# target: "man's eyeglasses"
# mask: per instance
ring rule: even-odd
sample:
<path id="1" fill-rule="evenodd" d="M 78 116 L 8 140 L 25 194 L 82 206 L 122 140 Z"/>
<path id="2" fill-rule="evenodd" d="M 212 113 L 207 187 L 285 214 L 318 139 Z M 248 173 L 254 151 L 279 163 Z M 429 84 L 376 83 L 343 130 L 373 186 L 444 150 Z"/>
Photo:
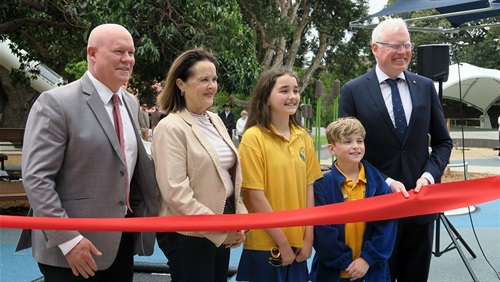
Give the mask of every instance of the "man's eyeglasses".
<path id="1" fill-rule="evenodd" d="M 281 254 L 279 248 L 275 247 L 272 247 L 270 251 L 271 255 L 272 256 L 268 258 L 269 265 L 270 264 L 275 267 L 279 267 L 282 265 L 282 261 Z"/>
<path id="2" fill-rule="evenodd" d="M 398 51 L 402 49 L 400 48 L 403 48 L 408 51 L 408 50 L 412 50 L 414 49 L 414 45 L 413 43 L 397 44 L 391 44 L 383 42 L 376 42 L 376 44 L 380 44 L 381 45 L 386 46 L 391 49 L 395 51 Z"/>

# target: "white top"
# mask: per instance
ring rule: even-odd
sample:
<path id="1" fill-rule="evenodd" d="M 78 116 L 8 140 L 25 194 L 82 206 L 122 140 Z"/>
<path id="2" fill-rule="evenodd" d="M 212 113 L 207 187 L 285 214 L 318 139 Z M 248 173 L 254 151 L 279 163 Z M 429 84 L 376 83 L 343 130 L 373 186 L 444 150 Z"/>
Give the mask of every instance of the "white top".
<path id="1" fill-rule="evenodd" d="M 229 171 L 234 165 L 236 161 L 236 157 L 235 155 L 229 146 L 220 135 L 209 119 L 208 115 L 199 115 L 191 113 L 193 117 L 197 123 L 202 129 L 210 143 L 218 154 L 222 169 L 221 173 L 223 177 L 224 185 L 226 189 L 226 198 L 230 197 L 234 192 L 234 184 L 230 175 Z"/>
<path id="2" fill-rule="evenodd" d="M 236 132 L 237 136 L 242 136 L 244 131 L 245 126 L 248 119 L 248 117 L 242 118 L 244 117 L 242 117 L 238 119 L 236 125 Z"/>

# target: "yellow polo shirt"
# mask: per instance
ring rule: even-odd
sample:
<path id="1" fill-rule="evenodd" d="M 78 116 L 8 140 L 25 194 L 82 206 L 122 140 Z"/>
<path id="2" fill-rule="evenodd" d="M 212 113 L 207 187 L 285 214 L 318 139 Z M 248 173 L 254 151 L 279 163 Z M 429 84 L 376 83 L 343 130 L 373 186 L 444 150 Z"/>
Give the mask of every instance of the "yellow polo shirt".
<path id="1" fill-rule="evenodd" d="M 347 178 L 343 183 L 341 188 L 344 196 L 344 202 L 348 202 L 363 199 L 365 198 L 366 188 L 366 179 L 364 167 L 361 162 L 359 165 L 359 172 L 357 181 L 355 183 L 344 174 L 335 163 L 335 165 L 339 171 L 341 173 Z M 354 260 L 360 257 L 361 251 L 362 250 L 363 236 L 365 229 L 365 222 L 359 222 L 355 223 L 345 223 L 345 244 L 352 249 L 352 259 Z M 340 278 L 350 278 L 346 271 L 341 271 Z"/>
<path id="2" fill-rule="evenodd" d="M 302 208 L 306 208 L 306 186 L 321 178 L 322 174 L 313 143 L 312 139 L 307 132 L 290 124 L 291 134 L 290 141 L 283 137 L 271 135 L 269 131 L 255 126 L 246 130 L 243 139 L 238 148 L 240 157 L 243 180 L 242 185 L 243 189 L 250 189 L 263 190 L 268 201 L 274 211 L 282 211 Z M 265 230 L 254 230 L 245 237 L 244 249 L 269 251 L 276 244 Z M 305 230 L 304 226 L 282 228 L 291 246 L 299 248 L 303 247 L 303 238 Z M 253 212 L 248 199 L 244 199 L 249 212 Z M 276 132 L 275 127 L 271 128 Z"/>

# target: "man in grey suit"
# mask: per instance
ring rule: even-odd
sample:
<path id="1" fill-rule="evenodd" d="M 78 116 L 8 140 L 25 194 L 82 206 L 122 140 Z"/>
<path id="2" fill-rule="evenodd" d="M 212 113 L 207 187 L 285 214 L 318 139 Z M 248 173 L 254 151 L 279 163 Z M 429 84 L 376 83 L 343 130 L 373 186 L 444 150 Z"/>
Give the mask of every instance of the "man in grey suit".
<path id="1" fill-rule="evenodd" d="M 31 205 L 30 213 L 37 217 L 78 218 L 116 218 L 157 216 L 156 182 L 152 165 L 139 136 L 138 123 L 139 105 L 137 99 L 121 87 L 129 81 L 135 61 L 134 56 L 135 48 L 131 34 L 122 26 L 113 23 L 97 26 L 90 34 L 87 49 L 88 70 L 83 77 L 67 85 L 42 93 L 33 106 L 26 125 L 22 158 L 23 183 Z M 62 230 L 23 230 L 17 250 L 32 246 L 33 255 L 46 281 L 79 281 L 87 279 L 93 281 L 133 281 L 133 254 L 151 255 L 153 251 L 155 234 L 151 233 L 67 231 Z M 122 123 L 122 148 L 115 127 L 121 123 L 113 120 L 113 106 L 112 97 L 115 93 L 119 97 L 118 105 Z"/>
<path id="2" fill-rule="evenodd" d="M 366 129 L 365 146 L 366 150 L 365 159 L 379 169 L 393 192 L 401 193 L 406 197 L 410 196 L 407 190 L 413 189 L 418 193 L 428 185 L 440 182 L 442 174 L 448 163 L 452 147 L 452 142 L 446 125 L 442 108 L 433 82 L 429 79 L 412 73 L 406 70 L 411 60 L 413 47 L 407 27 L 402 19 L 390 19 L 380 23 L 373 31 L 371 49 L 377 61 L 376 67 L 365 74 L 349 82 L 343 87 L 339 107 L 339 117 L 352 116 L 358 118 Z M 389 262 L 392 281 L 427 281 L 431 260 L 435 214 L 403 218 L 398 219 L 398 231 L 394 249 Z M 393 211 L 397 217 L 398 211 Z"/>

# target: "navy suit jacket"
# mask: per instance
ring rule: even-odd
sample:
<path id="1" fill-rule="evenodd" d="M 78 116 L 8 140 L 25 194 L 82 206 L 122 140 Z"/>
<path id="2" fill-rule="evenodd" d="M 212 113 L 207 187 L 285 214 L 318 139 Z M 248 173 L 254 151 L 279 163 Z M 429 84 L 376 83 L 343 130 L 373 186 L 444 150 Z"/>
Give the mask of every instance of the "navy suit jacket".
<path id="1" fill-rule="evenodd" d="M 360 120 L 366 130 L 365 145 L 366 149 L 365 158 L 380 171 L 385 178 L 390 177 L 403 183 L 407 190 L 414 189 L 417 180 L 426 171 L 432 175 L 436 183 L 440 182 L 442 174 L 448 163 L 452 147 L 452 141 L 449 135 L 440 101 L 433 82 L 429 79 L 412 73 L 408 71 L 403 71 L 408 85 L 412 103 L 412 111 L 405 140 L 400 142 L 384 101 L 376 74 L 375 68 L 367 73 L 345 84 L 342 90 L 339 108 L 339 117 L 352 116 Z M 429 145 L 432 150 L 429 154 Z"/>

